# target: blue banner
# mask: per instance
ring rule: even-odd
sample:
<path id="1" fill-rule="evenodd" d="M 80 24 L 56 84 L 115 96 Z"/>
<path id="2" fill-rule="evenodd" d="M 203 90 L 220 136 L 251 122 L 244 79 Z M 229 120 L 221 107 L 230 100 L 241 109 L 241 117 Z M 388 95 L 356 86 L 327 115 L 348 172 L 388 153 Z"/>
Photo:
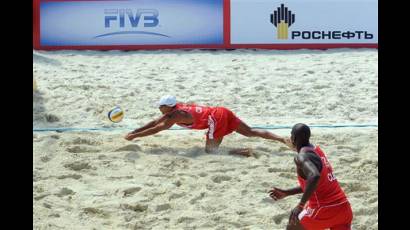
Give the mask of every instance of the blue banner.
<path id="1" fill-rule="evenodd" d="M 40 9 L 40 42 L 42 46 L 121 45 L 176 45 L 199 44 L 216 45 L 223 44 L 223 0 L 126 0 L 122 1 L 87 1 L 41 2 Z"/>

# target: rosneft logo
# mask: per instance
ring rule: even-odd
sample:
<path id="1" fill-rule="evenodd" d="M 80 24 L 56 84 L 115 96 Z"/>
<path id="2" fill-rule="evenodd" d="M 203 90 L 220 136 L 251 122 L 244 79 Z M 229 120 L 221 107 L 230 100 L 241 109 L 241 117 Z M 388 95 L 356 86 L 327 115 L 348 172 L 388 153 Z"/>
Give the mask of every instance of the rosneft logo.
<path id="1" fill-rule="evenodd" d="M 299 41 L 306 40 L 325 40 L 358 39 L 373 39 L 374 35 L 368 31 L 364 30 L 354 31 L 349 30 L 345 31 L 339 30 L 322 30 L 319 28 L 315 30 L 294 30 L 288 31 L 289 27 L 295 23 L 295 14 L 291 11 L 282 3 L 270 16 L 270 21 L 277 29 L 277 39 L 282 40 L 295 40 Z M 298 27 L 303 27 L 303 25 L 298 25 Z"/>
<path id="2" fill-rule="evenodd" d="M 277 28 L 277 38 L 280 39 L 288 39 L 288 29 L 295 21 L 295 14 L 292 14 L 292 13 L 288 8 L 283 5 L 285 4 L 280 4 L 282 5 L 276 9 L 270 16 L 270 20 L 273 25 Z"/>

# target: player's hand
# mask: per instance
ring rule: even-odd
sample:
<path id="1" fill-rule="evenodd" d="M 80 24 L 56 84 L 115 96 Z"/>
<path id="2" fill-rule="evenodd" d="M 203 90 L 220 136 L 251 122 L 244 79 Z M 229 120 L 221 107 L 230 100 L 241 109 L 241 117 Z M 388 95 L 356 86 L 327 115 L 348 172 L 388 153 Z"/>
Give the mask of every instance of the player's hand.
<path id="1" fill-rule="evenodd" d="M 299 217 L 298 217 L 301 212 L 302 212 L 303 208 L 298 205 L 298 206 L 295 207 L 291 212 L 291 214 L 289 220 L 289 224 L 292 225 L 296 225 L 299 221 Z"/>
<path id="2" fill-rule="evenodd" d="M 126 140 L 130 141 L 134 139 L 135 138 L 135 134 L 133 133 L 128 133 L 125 137 Z"/>
<path id="3" fill-rule="evenodd" d="M 292 150 L 296 151 L 296 149 L 294 145 L 293 146 L 292 142 L 290 138 L 285 138 L 285 145 L 286 145 Z"/>
<path id="4" fill-rule="evenodd" d="M 285 197 L 289 195 L 284 190 L 274 187 L 269 191 L 269 196 L 276 201 L 276 200 L 283 199 Z"/>

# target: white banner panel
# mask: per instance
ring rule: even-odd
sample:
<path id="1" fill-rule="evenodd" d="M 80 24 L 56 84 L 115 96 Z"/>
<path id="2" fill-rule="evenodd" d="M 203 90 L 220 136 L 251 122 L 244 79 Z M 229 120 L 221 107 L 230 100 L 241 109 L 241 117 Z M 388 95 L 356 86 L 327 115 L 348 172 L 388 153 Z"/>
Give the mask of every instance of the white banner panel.
<path id="1" fill-rule="evenodd" d="M 346 1 L 336 0 L 283 1 L 269 0 L 231 0 L 231 44 L 282 44 L 303 43 L 307 44 L 328 43 L 378 43 L 378 6 L 376 0 L 350 0 Z"/>

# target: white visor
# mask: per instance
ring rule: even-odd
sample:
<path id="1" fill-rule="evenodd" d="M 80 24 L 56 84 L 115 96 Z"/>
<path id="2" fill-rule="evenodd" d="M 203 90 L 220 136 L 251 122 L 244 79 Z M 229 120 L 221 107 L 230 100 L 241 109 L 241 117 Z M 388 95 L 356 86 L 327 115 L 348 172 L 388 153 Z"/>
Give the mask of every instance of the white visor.
<path id="1" fill-rule="evenodd" d="M 165 105 L 166 106 L 172 107 L 176 105 L 176 98 L 175 96 L 167 95 L 165 96 L 164 96 L 159 100 L 158 105 L 159 106 Z"/>

